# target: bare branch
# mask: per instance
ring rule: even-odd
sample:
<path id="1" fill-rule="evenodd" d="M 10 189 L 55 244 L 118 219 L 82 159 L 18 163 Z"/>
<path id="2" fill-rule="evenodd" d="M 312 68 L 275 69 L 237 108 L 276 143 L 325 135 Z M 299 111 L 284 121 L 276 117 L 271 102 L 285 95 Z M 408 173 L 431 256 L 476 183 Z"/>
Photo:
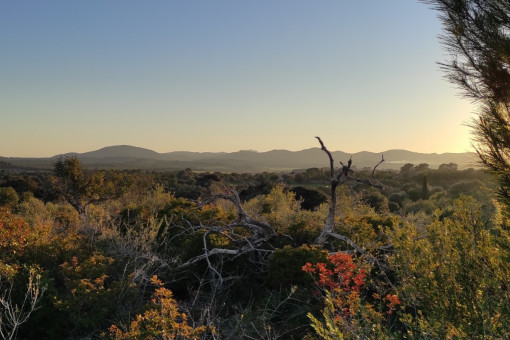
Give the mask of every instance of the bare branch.
<path id="1" fill-rule="evenodd" d="M 314 138 L 318 139 L 319 142 L 321 146 L 321 149 L 326 153 L 329 158 L 330 164 L 330 177 L 333 178 L 334 176 L 334 161 L 332 155 L 328 149 L 325 146 L 323 142 L 320 137 L 317 136 Z"/>
<path id="2" fill-rule="evenodd" d="M 208 204 L 210 204 L 219 199 L 227 200 L 233 203 L 236 208 L 238 214 L 237 219 L 228 225 L 224 226 L 204 225 L 194 226 L 190 226 L 189 230 L 193 232 L 198 232 L 205 231 L 203 235 L 204 253 L 192 258 L 178 266 L 177 269 L 183 269 L 201 261 L 206 260 L 209 268 L 213 273 L 219 277 L 221 287 L 222 278 L 220 274 L 212 264 L 210 260 L 210 256 L 232 256 L 234 258 L 250 252 L 267 253 L 271 253 L 272 249 L 264 249 L 267 245 L 269 240 L 274 237 L 276 233 L 272 226 L 268 224 L 266 220 L 261 221 L 250 216 L 244 209 L 238 194 L 234 189 L 228 188 L 229 194 L 217 194 L 197 206 L 201 208 Z M 215 248 L 211 250 L 207 250 L 207 237 L 212 233 L 219 234 L 230 239 L 231 243 L 239 246 L 235 249 Z M 248 231 L 252 234 L 248 236 L 236 233 L 236 228 L 241 228 Z"/>
<path id="3" fill-rule="evenodd" d="M 13 286 L 12 282 L 10 287 L 0 298 L 0 337 L 3 339 L 15 339 L 17 331 L 21 325 L 27 322 L 33 312 L 38 309 L 38 304 L 46 289 L 45 287 L 42 287 L 40 282 L 41 276 L 36 273 L 35 269 L 30 269 L 27 287 L 21 306 L 19 306 L 12 301 L 11 294 Z"/>
<path id="4" fill-rule="evenodd" d="M 199 208 L 200 208 L 217 200 L 218 199 L 222 199 L 227 200 L 233 203 L 237 209 L 238 217 L 236 221 L 232 224 L 233 226 L 246 227 L 254 232 L 256 236 L 259 236 L 263 238 L 272 235 L 276 235 L 274 229 L 265 221 L 260 221 L 253 218 L 245 211 L 243 207 L 237 191 L 231 188 L 228 188 L 230 195 L 222 194 L 218 194 L 213 196 L 207 200 L 199 204 Z"/>
<path id="5" fill-rule="evenodd" d="M 382 163 L 384 162 L 384 157 L 382 153 L 381 157 L 381 161 L 374 166 L 371 177 L 373 178 L 375 173 L 376 168 Z"/>
<path id="6" fill-rule="evenodd" d="M 349 180 L 356 181 L 356 182 L 365 184 L 379 189 L 383 189 L 383 185 L 377 182 L 373 182 L 372 180 L 368 179 L 362 179 L 350 177 Z"/>
<path id="7" fill-rule="evenodd" d="M 346 242 L 359 252 L 367 256 L 369 256 L 364 250 L 347 237 L 334 232 L 335 225 L 337 198 L 337 190 L 338 185 L 343 184 L 349 180 L 353 180 L 362 183 L 370 185 L 375 187 L 382 188 L 382 185 L 375 183 L 370 180 L 360 179 L 350 177 L 350 173 L 352 173 L 352 156 L 349 160 L 346 165 L 340 161 L 342 168 L 336 177 L 334 177 L 333 161 L 333 157 L 319 137 L 316 137 L 321 145 L 321 149 L 327 154 L 330 161 L 332 177 L 331 175 L 330 202 L 328 214 L 325 225 L 315 243 L 321 245 L 325 243 L 329 237 L 340 239 Z M 382 156 L 381 160 L 374 168 L 372 172 L 372 176 L 379 165 L 384 161 L 384 157 Z"/>

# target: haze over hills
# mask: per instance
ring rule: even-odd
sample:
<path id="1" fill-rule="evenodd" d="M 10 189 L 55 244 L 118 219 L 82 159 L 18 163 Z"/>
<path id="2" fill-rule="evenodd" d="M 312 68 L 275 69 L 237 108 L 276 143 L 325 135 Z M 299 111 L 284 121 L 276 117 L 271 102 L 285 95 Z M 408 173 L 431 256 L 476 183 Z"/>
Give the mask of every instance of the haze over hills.
<path id="1" fill-rule="evenodd" d="M 82 153 L 68 153 L 64 155 L 76 155 L 86 167 L 93 168 L 137 169 L 160 170 L 173 170 L 190 168 L 194 170 L 236 172 L 244 171 L 248 172 L 259 171 L 277 171 L 329 166 L 327 155 L 319 148 L 312 148 L 299 151 L 275 150 L 260 152 L 249 150 L 243 150 L 229 153 L 223 152 L 197 152 L 179 151 L 164 153 L 159 153 L 148 149 L 125 145 L 103 147 L 98 150 Z M 426 162 L 433 169 L 444 163 L 456 163 L 461 168 L 477 167 L 475 153 L 454 153 L 432 154 L 419 153 L 403 150 L 389 150 L 382 153 L 375 153 L 366 151 L 350 154 L 340 151 L 331 152 L 336 163 L 345 162 L 352 156 L 353 164 L 356 168 L 372 167 L 381 160 L 381 155 L 384 155 L 385 162 L 380 165 L 381 169 L 398 169 L 406 163 L 412 163 L 416 165 Z M 0 157 L 0 166 L 5 167 L 7 163 L 12 167 L 22 167 L 51 168 L 56 160 L 63 155 L 57 155 L 49 158 L 30 158 Z"/>

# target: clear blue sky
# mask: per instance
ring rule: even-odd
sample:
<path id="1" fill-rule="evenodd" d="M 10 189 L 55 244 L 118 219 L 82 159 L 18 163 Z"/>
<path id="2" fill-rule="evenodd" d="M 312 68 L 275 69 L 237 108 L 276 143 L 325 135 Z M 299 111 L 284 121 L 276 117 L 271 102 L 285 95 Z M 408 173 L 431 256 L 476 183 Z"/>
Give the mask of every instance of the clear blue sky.
<path id="1" fill-rule="evenodd" d="M 223 0 L 173 0 L 149 1 L 113 0 L 33 1 L 17 0 L 0 2 L 0 156 L 49 156 L 66 152 L 84 152 L 111 145 L 129 144 L 164 152 L 180 150 L 199 151 L 236 151 L 242 149 L 266 150 L 279 149 L 299 150 L 319 146 L 313 136 L 321 136 L 330 150 L 381 152 L 392 148 L 422 152 L 469 152 L 469 129 L 463 125 L 473 116 L 474 106 L 445 80 L 436 63 L 446 58 L 437 38 L 441 28 L 435 12 L 414 0 L 360 1 L 261 0 L 257 1 Z"/>

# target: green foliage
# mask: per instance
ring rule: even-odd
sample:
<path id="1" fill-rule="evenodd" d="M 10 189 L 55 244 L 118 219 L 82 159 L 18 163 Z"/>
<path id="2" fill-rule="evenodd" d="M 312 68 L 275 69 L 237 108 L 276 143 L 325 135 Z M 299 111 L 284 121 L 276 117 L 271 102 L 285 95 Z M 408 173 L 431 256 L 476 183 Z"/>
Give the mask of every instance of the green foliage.
<path id="1" fill-rule="evenodd" d="M 135 173 L 129 173 L 111 170 L 103 171 L 86 172 L 83 168 L 82 164 L 76 156 L 60 157 L 55 165 L 54 172 L 59 181 L 57 182 L 59 191 L 66 201 L 70 204 L 81 214 L 85 213 L 87 206 L 94 203 L 120 198 L 126 195 L 134 195 L 133 191 L 147 190 L 151 184 L 145 177 Z"/>
<path id="2" fill-rule="evenodd" d="M 300 205 L 302 209 L 311 210 L 316 210 L 319 206 L 327 201 L 326 195 L 319 191 L 298 186 L 291 189 L 291 191 L 295 193 L 297 201 L 300 201 Z"/>
<path id="3" fill-rule="evenodd" d="M 414 188 L 407 191 L 407 195 L 411 201 L 412 200 L 414 202 L 418 200 L 423 196 L 423 192 L 421 188 L 415 187 Z"/>
<path id="4" fill-rule="evenodd" d="M 402 322 L 406 325 L 409 336 L 441 338 L 462 337 L 477 338 L 487 334 L 497 338 L 504 337 L 508 332 L 510 304 L 508 300 L 510 267 L 504 259 L 508 254 L 496 245 L 496 230 L 501 234 L 500 227 L 485 216 L 479 204 L 471 198 L 462 198 L 455 202 L 455 208 L 452 216 L 441 221 L 437 219 L 420 232 L 412 225 L 405 225 L 395 231 L 392 237 L 395 253 L 392 257 L 392 263 L 396 266 L 401 281 L 398 295 L 408 308 L 407 312 L 402 315 Z"/>
<path id="5" fill-rule="evenodd" d="M 105 322 L 105 318 L 114 307 L 114 296 L 111 289 L 106 287 L 105 282 L 107 278 L 108 267 L 114 262 L 114 260 L 99 254 L 95 254 L 81 263 L 77 257 L 73 257 L 70 262 L 65 262 L 61 265 L 65 288 L 67 294 L 55 300 L 55 307 L 59 310 L 65 311 L 69 318 L 70 323 L 75 327 L 75 331 L 80 332 L 86 329 L 101 328 L 106 326 Z"/>
<path id="6" fill-rule="evenodd" d="M 405 197 L 405 193 L 401 192 L 403 193 L 392 193 L 389 197 L 389 202 L 397 204 L 400 208 L 401 206 L 402 208 Z"/>
<path id="7" fill-rule="evenodd" d="M 205 326 L 193 327 L 188 324 L 187 315 L 179 311 L 177 302 L 174 299 L 171 291 L 163 287 L 163 283 L 155 276 L 150 279 L 152 283 L 160 287 L 156 289 L 151 305 L 153 305 L 142 314 L 138 314 L 130 324 L 128 330 L 122 331 L 118 326 L 112 325 L 109 329 L 109 338 L 117 340 L 126 339 L 146 339 L 150 340 L 163 339 L 197 339 L 208 329 Z M 209 330 L 214 333 L 214 328 Z"/>
<path id="8" fill-rule="evenodd" d="M 394 202 L 389 202 L 388 204 L 388 208 L 391 213 L 396 214 L 399 212 L 401 207 L 396 203 Z"/>
<path id="9" fill-rule="evenodd" d="M 465 181 L 456 183 L 451 186 L 448 190 L 448 194 L 450 197 L 457 198 L 461 195 L 471 195 L 475 194 L 480 191 L 484 184 L 477 180 L 473 180 L 475 181 Z"/>
<path id="10" fill-rule="evenodd" d="M 454 172 L 458 170 L 458 168 L 457 164 L 453 163 L 449 163 L 447 164 L 443 164 L 439 165 L 438 170 L 442 172 Z"/>
<path id="11" fill-rule="evenodd" d="M 406 214 L 415 214 L 421 212 L 425 213 L 426 214 L 431 215 L 435 212 L 438 207 L 435 203 L 429 200 L 419 200 L 415 202 L 409 202 L 404 206 L 404 210 Z"/>
<path id="12" fill-rule="evenodd" d="M 15 190 L 11 187 L 6 187 L 4 188 L 0 188 L 0 207 L 4 206 L 6 207 L 13 208 L 18 204 L 19 198 L 19 197 Z"/>
<path id="13" fill-rule="evenodd" d="M 55 230 L 50 225 L 39 223 L 30 223 L 6 210 L 0 210 L 0 277 L 15 278 L 14 282 L 19 282 L 11 287 L 10 296 L 24 296 L 26 289 L 25 282 L 29 279 L 23 274 L 34 267 L 41 276 L 41 282 L 40 287 L 47 287 L 49 292 L 54 291 L 54 280 L 57 275 L 62 259 L 70 253 L 79 254 L 87 249 L 82 242 L 82 238 L 71 228 L 64 230 Z M 46 294 L 41 301 L 40 309 L 36 310 L 31 316 L 28 324 L 24 325 L 19 331 L 19 336 L 31 338 L 36 335 L 41 336 L 52 333 L 58 321 L 54 319 L 50 321 L 46 320 L 42 321 L 41 315 L 48 315 L 54 312 L 51 299 Z M 42 324 L 48 326 L 48 334 L 44 329 Z"/>
<path id="14" fill-rule="evenodd" d="M 454 335 L 477 338 L 483 329 L 496 338 L 507 330 L 509 308 L 507 304 L 510 250 L 509 223 L 485 189 L 491 182 L 480 172 L 445 168 L 438 170 L 412 165 L 405 176 L 391 171 L 377 171 L 375 177 L 384 184 L 384 191 L 375 191 L 363 184 L 339 187 L 335 232 L 348 237 L 367 253 L 361 256 L 348 241 L 329 239 L 326 248 L 312 246 L 324 225 L 328 210 L 327 203 L 310 210 L 303 208 L 293 191 L 285 184 L 275 185 L 276 180 L 293 181 L 293 174 L 222 174 L 218 176 L 188 171 L 145 175 L 134 172 L 87 171 L 73 163 L 59 170 L 58 188 L 61 195 L 77 193 L 84 208 L 81 214 L 71 204 L 72 194 L 65 203 L 58 199 L 51 176 L 33 176 L 44 197 L 37 191 L 16 203 L 12 211 L 0 210 L 0 275 L 14 277 L 13 295 L 21 298 L 26 290 L 26 274 L 30 268 L 37 268 L 46 291 L 37 310 L 19 331 L 19 338 L 96 338 L 102 331 L 106 337 L 128 338 L 161 337 L 162 331 L 174 332 L 173 325 L 196 330 L 202 325 L 215 325 L 214 337 L 211 328 L 199 335 L 204 338 L 281 338 L 285 339 L 352 338 L 446 337 Z M 170 193 L 174 187 L 191 196 L 197 187 L 204 198 L 225 191 L 225 182 L 256 188 L 260 180 L 266 184 L 246 195 L 252 198 L 242 206 L 255 220 L 266 221 L 277 230 L 277 235 L 257 244 L 255 251 L 250 249 L 252 231 L 236 224 L 237 212 L 231 201 L 220 200 L 204 205 Z M 339 254 L 341 249 L 350 252 L 355 268 L 367 270 L 358 290 L 314 286 L 321 280 L 300 270 L 307 263 L 328 263 L 328 251 Z M 303 171 L 303 187 L 324 190 L 322 169 Z M 388 303 L 395 292 L 403 306 L 392 310 Z M 428 199 L 422 199 L 424 174 L 430 191 Z M 370 178 L 371 171 L 359 171 L 360 178 Z M 414 202 L 410 199 L 412 190 L 420 193 Z M 215 253 L 214 248 L 232 252 L 227 254 Z M 152 275 L 159 276 L 159 283 L 150 282 Z M 15 175 L 1 183 L 14 183 Z M 333 264 L 326 264 L 323 269 L 333 270 Z M 247 244 L 242 254 L 234 252 Z M 72 182 L 81 183 L 74 192 Z M 348 317 L 345 308 L 355 312 Z M 160 182 L 152 186 L 152 177 Z"/>
<path id="15" fill-rule="evenodd" d="M 428 185 L 427 176 L 424 176 L 423 178 L 422 189 L 421 198 L 425 200 L 429 198 L 429 189 Z"/>
<path id="16" fill-rule="evenodd" d="M 233 218 L 232 214 L 225 212 L 222 208 L 209 205 L 200 208 L 194 203 L 184 198 L 171 198 L 163 208 L 158 213 L 157 217 L 162 220 L 161 226 L 158 231 L 158 242 L 160 242 L 161 250 L 167 254 L 171 254 L 176 257 L 178 252 L 186 258 L 189 258 L 202 252 L 203 246 L 201 232 L 190 235 L 182 232 L 190 225 L 198 225 L 202 224 L 220 225 L 228 223 Z"/>
<path id="17" fill-rule="evenodd" d="M 245 205 L 245 209 L 254 216 L 261 216 L 279 233 L 289 237 L 293 240 L 292 244 L 296 247 L 304 243 L 310 242 L 319 235 L 321 229 L 326 215 L 326 205 L 321 205 L 316 211 L 303 210 L 298 202 L 295 198 L 295 194 L 289 191 L 282 185 L 278 185 L 273 188 L 269 194 L 265 195 L 260 195 L 249 201 Z"/>
<path id="18" fill-rule="evenodd" d="M 269 286 L 273 287 L 297 285 L 307 287 L 311 282 L 310 276 L 302 271 L 302 267 L 308 262 L 316 263 L 319 262 L 323 262 L 327 260 L 327 252 L 322 249 L 311 246 L 304 245 L 294 248 L 287 246 L 274 252 L 269 259 L 269 266 L 266 281 Z"/>
<path id="19" fill-rule="evenodd" d="M 504 203 L 510 207 L 510 159 L 508 155 L 510 148 L 510 70 L 510 56 L 508 28 L 510 24 L 510 7 L 507 1 L 501 0 L 486 1 L 470 0 L 423 0 L 439 11 L 445 34 L 442 38 L 442 42 L 451 55 L 451 60 L 443 65 L 443 69 L 447 72 L 449 80 L 460 87 L 466 96 L 474 100 L 478 105 L 478 117 L 472 121 L 474 136 L 474 145 L 477 153 L 485 167 L 497 176 L 499 184 L 498 193 Z"/>
<path id="20" fill-rule="evenodd" d="M 388 199 L 382 194 L 379 191 L 375 190 L 365 190 L 362 194 L 362 198 L 364 202 L 374 209 L 377 213 L 387 213 L 389 210 L 388 203 Z"/>
<path id="21" fill-rule="evenodd" d="M 301 339 L 308 330 L 311 334 L 312 330 L 308 324 L 307 314 L 311 312 L 315 313 L 319 310 L 316 304 L 317 299 L 312 296 L 309 289 L 295 285 L 288 288 L 272 289 L 268 291 L 264 292 L 259 291 L 252 297 L 255 301 L 249 303 L 248 307 L 240 308 L 236 316 L 236 332 L 232 337 L 239 337 L 245 339 L 249 339 L 253 338 L 260 339 Z"/>
<path id="22" fill-rule="evenodd" d="M 327 261 L 314 264 L 308 263 L 303 267 L 303 271 L 311 274 L 316 281 L 316 285 L 324 294 L 324 300 L 325 306 L 322 312 L 322 321 L 310 314 L 308 316 L 314 331 L 323 339 L 352 339 L 369 338 L 386 339 L 390 338 L 390 326 L 383 327 L 383 323 L 394 313 L 400 303 L 396 295 L 388 293 L 384 299 L 378 293 L 373 293 L 371 299 L 363 296 L 366 277 L 366 267 L 355 263 L 351 256 L 341 252 L 329 255 Z"/>
<path id="23" fill-rule="evenodd" d="M 325 321 L 321 321 L 315 317 L 311 314 L 309 314 L 309 317 L 312 327 L 316 333 L 321 338 L 325 340 L 345 340 L 344 333 L 341 328 L 335 325 L 335 306 L 329 293 L 328 292 L 325 301 L 325 307 L 322 313 L 324 320 Z"/>
<path id="24" fill-rule="evenodd" d="M 84 179 L 83 168 L 79 159 L 75 156 L 68 156 L 66 157 L 60 157 L 58 161 L 55 164 L 55 174 L 57 177 L 64 178 L 68 181 L 70 185 L 74 185 L 78 188 L 81 187 L 81 183 Z"/>

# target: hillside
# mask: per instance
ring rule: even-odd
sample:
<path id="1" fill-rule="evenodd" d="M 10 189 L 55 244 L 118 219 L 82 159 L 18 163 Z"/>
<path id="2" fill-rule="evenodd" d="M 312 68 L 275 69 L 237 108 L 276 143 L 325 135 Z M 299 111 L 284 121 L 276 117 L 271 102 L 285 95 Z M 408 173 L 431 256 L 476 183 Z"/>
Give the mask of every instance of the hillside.
<path id="1" fill-rule="evenodd" d="M 148 149 L 126 145 L 104 147 L 98 150 L 82 153 L 69 153 L 64 155 L 77 155 L 85 166 L 92 168 L 138 169 L 159 170 L 171 170 L 189 168 L 196 170 L 213 171 L 237 172 L 278 171 L 328 166 L 328 161 L 326 156 L 318 147 L 299 151 L 275 150 L 264 152 L 245 150 L 229 153 L 221 152 L 217 153 L 209 152 L 202 153 L 196 152 L 179 151 L 164 153 L 159 153 Z M 473 153 L 455 153 L 431 154 L 419 153 L 403 150 L 389 150 L 382 153 L 383 154 L 386 161 L 380 165 L 380 169 L 399 169 L 403 165 L 407 163 L 419 164 L 426 163 L 433 169 L 444 163 L 456 163 L 461 168 L 476 167 L 476 158 Z M 333 157 L 338 162 L 345 162 L 352 156 L 353 163 L 357 168 L 372 167 L 380 161 L 381 153 L 376 153 L 363 151 L 351 155 L 341 151 L 333 151 Z M 32 168 L 51 168 L 53 163 L 63 155 L 57 155 L 50 158 L 32 158 L 0 157 L 0 162 L 5 162 L 15 167 Z"/>

